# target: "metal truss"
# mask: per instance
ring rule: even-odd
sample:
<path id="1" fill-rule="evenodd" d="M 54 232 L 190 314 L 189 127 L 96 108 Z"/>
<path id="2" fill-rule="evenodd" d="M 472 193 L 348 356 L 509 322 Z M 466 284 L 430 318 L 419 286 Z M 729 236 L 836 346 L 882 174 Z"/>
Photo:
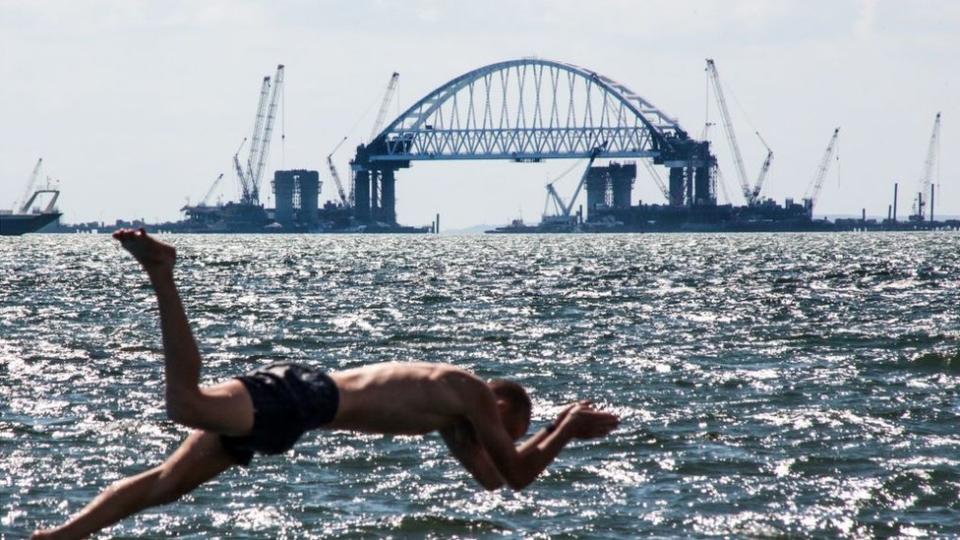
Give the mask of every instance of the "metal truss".
<path id="1" fill-rule="evenodd" d="M 603 157 L 658 157 L 676 140 L 688 138 L 677 121 L 620 83 L 576 65 L 535 58 L 525 58 L 488 65 L 455 78 L 424 97 L 398 117 L 367 145 L 369 161 L 453 160 L 474 159 L 508 159 L 521 161 L 561 158 L 589 158 L 597 148 L 604 146 Z"/>

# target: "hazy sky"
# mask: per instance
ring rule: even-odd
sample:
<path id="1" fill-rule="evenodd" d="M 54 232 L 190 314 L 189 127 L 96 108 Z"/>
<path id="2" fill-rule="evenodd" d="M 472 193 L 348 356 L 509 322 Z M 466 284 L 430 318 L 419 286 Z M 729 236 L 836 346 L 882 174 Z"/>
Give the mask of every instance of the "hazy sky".
<path id="1" fill-rule="evenodd" d="M 175 219 L 187 196 L 197 202 L 221 171 L 226 173 L 220 192 L 227 201 L 237 195 L 230 157 L 252 127 L 260 80 L 280 63 L 286 64 L 285 146 L 275 139 L 269 168 L 318 168 L 324 181 L 322 200 L 336 196 L 323 159 L 344 135 L 352 137 L 336 156 L 344 176 L 353 145 L 368 135 L 390 72 L 400 71 L 399 93 L 390 118 L 432 89 L 469 70 L 497 61 L 533 55 L 581 65 L 621 82 L 673 116 L 693 135 L 702 131 L 705 107 L 704 58 L 714 58 L 727 88 L 749 176 L 755 177 L 765 154 L 752 129 L 759 128 L 776 154 L 765 192 L 776 199 L 804 194 L 835 126 L 841 127 L 839 168 L 834 162 L 816 212 L 885 215 L 895 178 L 905 191 L 914 191 L 921 173 L 935 113 L 943 111 L 938 213 L 960 215 L 960 169 L 954 156 L 960 137 L 960 2 L 952 1 L 590 1 L 517 1 L 447 2 L 430 0 L 329 2 L 0 0 L 0 208 L 17 199 L 37 158 L 44 157 L 46 174 L 61 180 L 61 208 L 67 222 L 124 218 Z M 418 163 L 398 175 L 398 218 L 405 224 L 427 224 L 438 211 L 447 227 L 506 222 L 519 215 L 536 222 L 544 204 L 544 184 L 571 164 L 564 160 L 538 164 L 460 162 Z M 724 140 L 714 144 L 734 202 L 741 202 Z M 655 202 L 659 196 L 652 182 L 642 172 L 633 197 Z"/>

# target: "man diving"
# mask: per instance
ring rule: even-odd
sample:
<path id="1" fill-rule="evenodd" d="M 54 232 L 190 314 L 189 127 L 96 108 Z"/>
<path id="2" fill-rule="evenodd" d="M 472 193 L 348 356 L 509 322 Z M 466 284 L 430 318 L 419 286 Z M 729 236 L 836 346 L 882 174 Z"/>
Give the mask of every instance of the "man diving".
<path id="1" fill-rule="evenodd" d="M 288 451 L 305 431 L 314 429 L 347 430 L 369 433 L 417 435 L 438 431 L 451 452 L 481 486 L 491 491 L 506 485 L 518 491 L 531 483 L 571 440 L 604 437 L 618 426 L 617 416 L 594 409 L 587 400 L 567 406 L 552 423 L 516 447 L 515 443 L 528 431 L 532 406 L 525 390 L 517 383 L 501 380 L 486 382 L 469 372 L 450 365 L 426 363 L 386 363 L 327 373 L 307 365 L 277 363 L 213 386 L 199 386 L 201 359 L 174 281 L 175 248 L 155 239 L 142 230 L 124 229 L 112 235 L 143 266 L 157 295 L 165 363 L 165 397 L 167 414 L 173 422 L 195 429 L 163 464 L 114 483 L 60 527 L 35 532 L 32 538 L 83 538 L 143 509 L 172 502 L 234 465 L 247 466 L 254 453 L 277 454 Z"/>

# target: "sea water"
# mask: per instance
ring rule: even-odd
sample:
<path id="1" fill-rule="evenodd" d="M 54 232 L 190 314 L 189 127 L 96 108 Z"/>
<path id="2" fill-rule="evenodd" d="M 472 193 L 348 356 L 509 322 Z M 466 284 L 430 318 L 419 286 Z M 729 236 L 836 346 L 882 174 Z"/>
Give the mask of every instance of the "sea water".
<path id="1" fill-rule="evenodd" d="M 176 278 L 204 358 L 202 380 L 210 384 L 279 359 L 335 370 L 384 361 L 448 362 L 487 377 L 512 377 L 531 389 L 536 431 L 573 400 L 588 399 L 623 418 L 619 429 L 605 439 L 573 442 L 535 483 L 521 492 L 486 492 L 449 456 L 440 438 L 311 432 L 287 455 L 256 458 L 249 469 L 234 468 L 174 504 L 146 511 L 108 530 L 106 536 L 156 538 L 581 538 L 799 536 L 960 536 L 960 235 L 940 233 L 850 234 L 461 236 L 166 236 L 179 250 Z M 31 235 L 0 240 L 0 536 L 21 539 L 37 526 L 59 524 L 112 482 L 159 464 L 188 433 L 166 419 L 163 401 L 163 365 L 156 305 L 150 286 L 135 262 L 106 235 Z"/>

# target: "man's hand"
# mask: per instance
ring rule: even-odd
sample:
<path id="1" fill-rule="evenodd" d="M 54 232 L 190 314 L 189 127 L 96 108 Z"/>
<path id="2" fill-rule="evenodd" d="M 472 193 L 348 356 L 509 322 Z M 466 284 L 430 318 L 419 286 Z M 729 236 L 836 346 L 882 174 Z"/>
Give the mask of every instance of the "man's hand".
<path id="1" fill-rule="evenodd" d="M 595 410 L 589 402 L 581 402 L 570 406 L 561 412 L 561 417 L 558 421 L 559 428 L 564 430 L 570 437 L 578 439 L 588 439 L 606 436 L 618 426 L 620 418 L 610 413 Z"/>
<path id="2" fill-rule="evenodd" d="M 558 414 L 557 418 L 553 421 L 554 426 L 560 426 L 564 420 L 573 409 L 579 405 L 584 406 L 592 406 L 592 400 L 580 400 L 579 402 L 573 403 L 567 406 Z"/>

